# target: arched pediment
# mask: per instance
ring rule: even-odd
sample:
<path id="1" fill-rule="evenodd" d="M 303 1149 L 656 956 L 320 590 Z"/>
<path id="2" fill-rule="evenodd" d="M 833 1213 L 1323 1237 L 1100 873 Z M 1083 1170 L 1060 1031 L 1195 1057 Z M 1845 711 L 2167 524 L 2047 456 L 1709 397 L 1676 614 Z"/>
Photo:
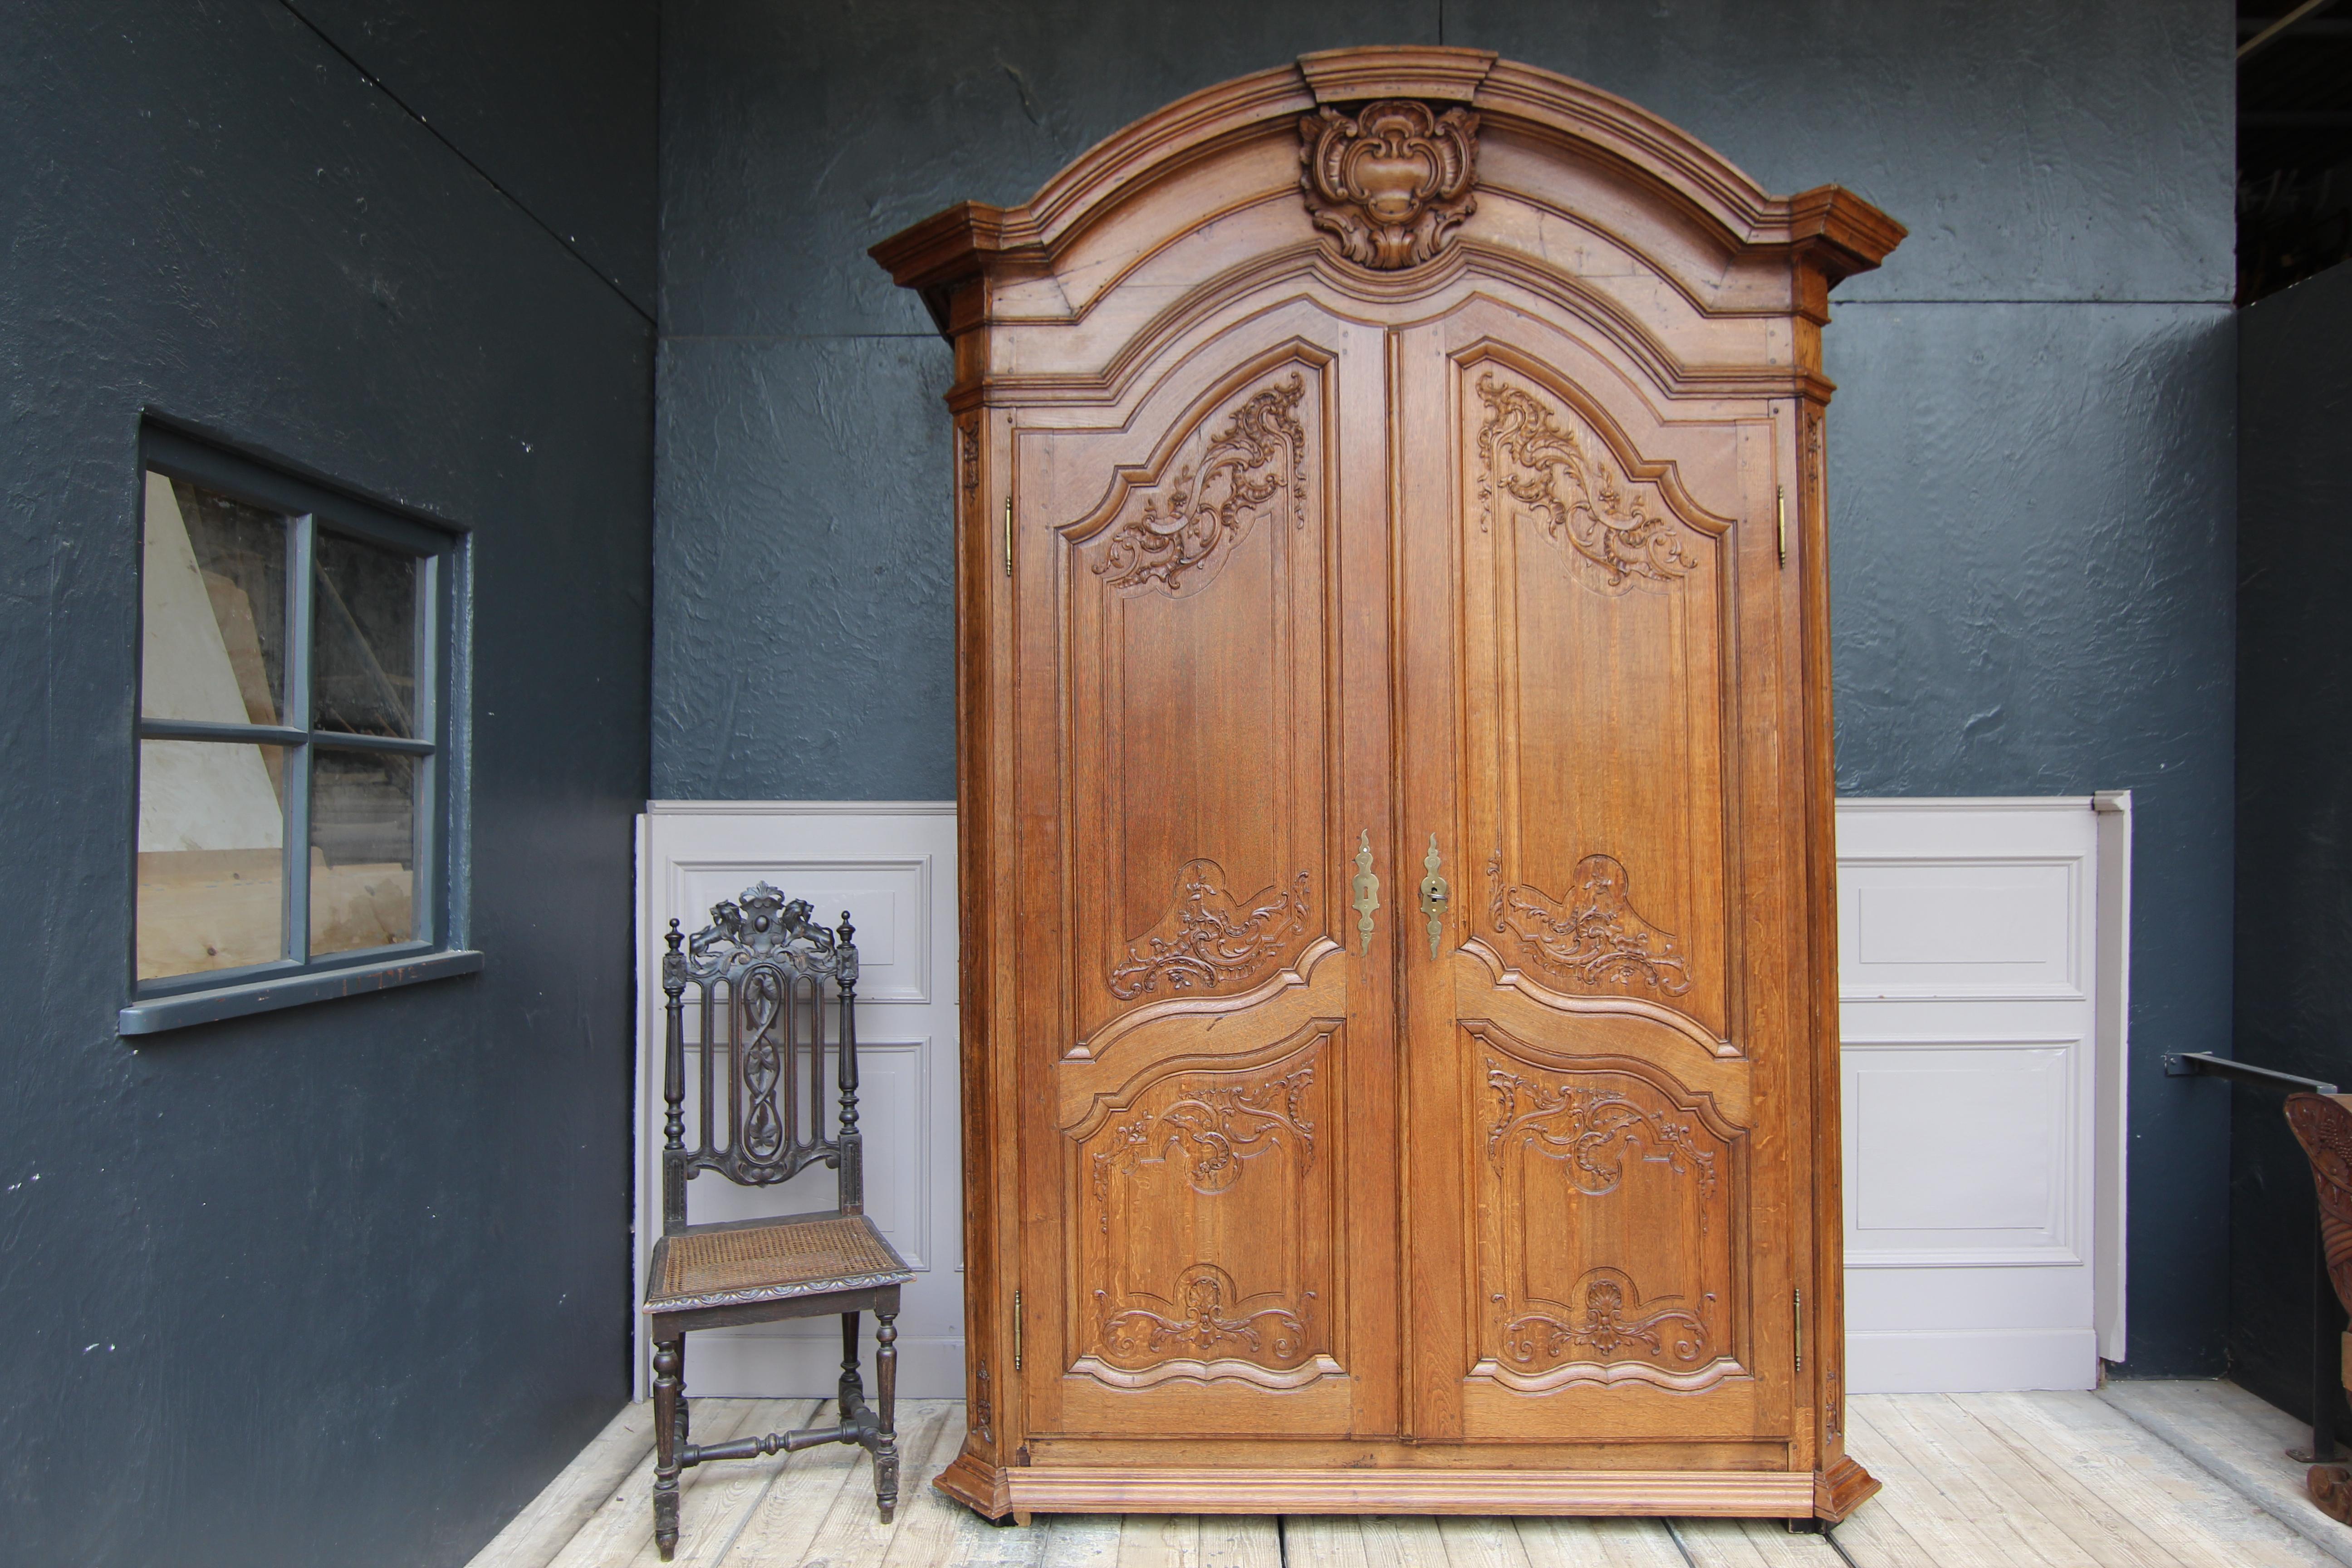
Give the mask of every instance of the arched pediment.
<path id="1" fill-rule="evenodd" d="M 986 301 L 953 302 L 960 286 L 986 275 L 1010 280 L 1065 276 L 1092 237 L 1116 223 L 1120 232 L 1064 296 L 1071 316 L 1133 265 L 1228 215 L 1284 203 L 1347 264 L 1398 271 L 1433 261 L 1464 240 L 1541 254 L 1529 241 L 1550 224 L 1594 225 L 1681 290 L 1699 313 L 1790 310 L 1820 318 L 1826 289 L 1840 279 L 1877 266 L 1906 231 L 1865 201 L 1834 185 L 1775 197 L 1713 149 L 1628 101 L 1563 76 L 1472 49 L 1418 47 L 1330 50 L 1200 90 L 1105 139 L 1017 207 L 961 203 L 872 247 L 898 283 L 919 289 L 944 331 L 982 320 Z M 1790 280 L 1779 299 L 1726 292 L 1725 273 L 1755 263 Z"/>

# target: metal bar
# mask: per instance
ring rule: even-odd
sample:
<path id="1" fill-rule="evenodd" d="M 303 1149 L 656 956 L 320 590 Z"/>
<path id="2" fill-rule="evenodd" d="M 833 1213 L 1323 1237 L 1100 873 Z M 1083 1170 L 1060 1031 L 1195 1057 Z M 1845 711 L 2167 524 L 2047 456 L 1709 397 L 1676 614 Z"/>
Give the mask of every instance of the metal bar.
<path id="1" fill-rule="evenodd" d="M 2265 47 L 2280 36 L 2305 18 L 2333 4 L 2335 0 L 2303 0 L 2295 8 L 2252 37 L 2239 45 L 2236 51 L 2236 59 L 2241 64 L 2252 56 Z"/>
<path id="2" fill-rule="evenodd" d="M 2200 1052 L 2167 1055 L 2163 1059 L 2167 1077 L 2211 1076 L 2266 1087 L 2326 1094 L 2339 1093 L 2336 1084 Z"/>
<path id="3" fill-rule="evenodd" d="M 283 775 L 283 845 L 285 855 L 285 956 L 295 963 L 307 963 L 310 958 L 310 837 L 313 768 L 308 745 L 288 752 Z M 312 721 L 314 659 L 313 583 L 316 539 L 315 514 L 304 513 L 289 521 L 289 603 L 283 672 L 285 706 L 279 717 L 299 719 L 305 729 Z"/>
<path id="4" fill-rule="evenodd" d="M 404 737 L 380 736 L 331 730 L 319 730 L 311 732 L 307 738 L 318 745 L 339 749 L 389 752 L 417 756 L 431 756 L 436 748 L 433 742 Z"/>
<path id="5" fill-rule="evenodd" d="M 2324 1239 L 2320 1232 L 2315 1193 L 2314 1242 L 2311 1250 L 2315 1270 L 2310 1377 L 2312 1437 L 2308 1463 L 2325 1463 L 2336 1458 L 2336 1447 L 2333 1418 L 2337 1378 L 2330 1373 L 2338 1343 L 2335 1298 L 2327 1272 Z M 2336 1084 L 2200 1052 L 2168 1055 L 2163 1059 L 2167 1077 L 2210 1076 L 2263 1088 L 2332 1095 L 2338 1091 Z"/>
<path id="6" fill-rule="evenodd" d="M 303 745 L 310 738 L 305 731 L 288 727 L 222 723 L 179 720 L 142 718 L 138 724 L 139 739 L 152 741 L 199 741 L 266 744 L 297 747 Z"/>

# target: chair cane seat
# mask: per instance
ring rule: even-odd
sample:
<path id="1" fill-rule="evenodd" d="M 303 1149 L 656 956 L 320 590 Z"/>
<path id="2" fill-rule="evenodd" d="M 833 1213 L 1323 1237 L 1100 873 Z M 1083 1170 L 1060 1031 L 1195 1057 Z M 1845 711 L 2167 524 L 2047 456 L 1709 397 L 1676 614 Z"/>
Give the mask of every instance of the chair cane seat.
<path id="1" fill-rule="evenodd" d="M 906 1283 L 912 1273 L 865 1214 L 722 1224 L 660 1238 L 654 1248 L 645 1311 L 656 1313 L 770 1300 Z"/>

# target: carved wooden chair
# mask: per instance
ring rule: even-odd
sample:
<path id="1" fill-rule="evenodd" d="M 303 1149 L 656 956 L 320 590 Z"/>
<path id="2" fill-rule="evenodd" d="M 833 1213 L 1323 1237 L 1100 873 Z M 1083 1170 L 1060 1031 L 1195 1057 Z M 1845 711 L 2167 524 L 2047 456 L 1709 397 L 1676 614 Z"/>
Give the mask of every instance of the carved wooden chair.
<path id="1" fill-rule="evenodd" d="M 897 1317 L 909 1270 L 862 1210 L 862 1139 L 857 1128 L 855 996 L 859 961 L 847 912 L 835 931 L 811 922 L 810 906 L 762 883 L 714 908 L 712 924 L 688 939 L 672 920 L 662 964 L 667 1003 L 663 1234 L 652 1252 L 646 1303 L 654 1349 L 656 1468 L 653 1493 L 656 1540 L 663 1561 L 671 1559 L 678 1531 L 680 1471 L 711 1460 L 753 1458 L 836 1442 L 858 1444 L 873 1454 L 880 1516 L 887 1523 L 897 1503 L 898 1464 L 894 1425 Z M 835 1424 L 699 1447 L 693 1445 L 684 1389 L 684 1337 L 693 1330 L 839 1313 L 844 1350 Z M 838 1170 L 837 1206 L 828 1212 L 693 1226 L 687 1222 L 687 1183 L 705 1171 L 755 1188 L 782 1182 L 818 1163 Z M 698 1142 L 686 1143 L 688 990 L 694 990 L 697 1030 Z M 877 1320 L 877 1404 L 867 1406 L 859 1373 L 859 1313 L 870 1310 Z M 827 1045 L 837 1054 L 838 1127 L 824 1137 Z M 838 1018 L 833 1041 L 825 1038 L 828 1010 Z M 827 1008 L 828 981 L 838 1003 Z"/>

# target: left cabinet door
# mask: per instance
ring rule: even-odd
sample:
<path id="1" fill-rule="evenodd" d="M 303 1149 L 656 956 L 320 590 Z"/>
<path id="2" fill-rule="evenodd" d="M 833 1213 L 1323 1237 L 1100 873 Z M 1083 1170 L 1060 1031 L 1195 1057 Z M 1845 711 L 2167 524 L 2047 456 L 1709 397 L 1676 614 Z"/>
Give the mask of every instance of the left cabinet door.
<path id="1" fill-rule="evenodd" d="M 1396 1341 L 1393 1031 L 1387 978 L 1397 870 L 1381 864 L 1370 953 L 1360 930 L 1359 847 L 1382 844 L 1387 769 L 1384 370 L 1380 335 L 1296 303 L 1160 356 L 1129 384 L 1150 389 L 1121 406 L 1025 411 L 1012 435 L 1018 866 L 1016 955 L 1022 1113 L 1024 1368 L 1029 1442 L 1361 1435 L 1393 1430 Z"/>

